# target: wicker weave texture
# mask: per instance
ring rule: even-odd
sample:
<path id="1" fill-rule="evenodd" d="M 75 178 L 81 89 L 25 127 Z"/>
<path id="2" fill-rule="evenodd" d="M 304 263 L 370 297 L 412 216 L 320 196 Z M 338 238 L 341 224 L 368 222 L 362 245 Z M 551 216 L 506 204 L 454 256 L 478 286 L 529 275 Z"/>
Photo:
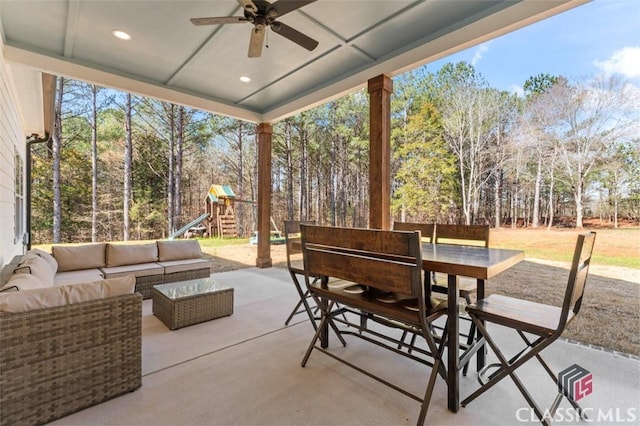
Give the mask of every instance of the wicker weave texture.
<path id="1" fill-rule="evenodd" d="M 210 276 L 211 272 L 210 267 L 205 268 L 197 269 L 186 271 L 164 274 L 164 283 L 169 283 L 183 281 L 191 280 L 201 278 L 206 278 Z"/>
<path id="2" fill-rule="evenodd" d="M 136 281 L 135 290 L 141 294 L 145 300 L 151 298 L 151 291 L 152 287 L 159 284 L 183 281 L 201 278 L 205 278 L 210 276 L 210 268 L 202 268 L 193 270 L 167 274 L 161 274 L 146 276 L 137 276 Z"/>
<path id="3" fill-rule="evenodd" d="M 135 291 L 142 294 L 143 298 L 147 299 L 151 298 L 151 290 L 153 286 L 164 283 L 164 274 L 157 274 L 159 275 L 142 276 L 136 277 Z"/>
<path id="4" fill-rule="evenodd" d="M 141 332 L 142 298 L 140 294 L 132 294 L 65 306 L 21 313 L 0 315 L 0 425 L 42 424 L 138 388 L 141 384 Z"/>
<path id="5" fill-rule="evenodd" d="M 233 311 L 233 302 L 234 290 L 231 288 L 196 295 L 175 300 L 171 300 L 154 288 L 152 291 L 153 301 L 153 312 L 168 328 L 172 330 L 221 317 L 232 315 Z"/>

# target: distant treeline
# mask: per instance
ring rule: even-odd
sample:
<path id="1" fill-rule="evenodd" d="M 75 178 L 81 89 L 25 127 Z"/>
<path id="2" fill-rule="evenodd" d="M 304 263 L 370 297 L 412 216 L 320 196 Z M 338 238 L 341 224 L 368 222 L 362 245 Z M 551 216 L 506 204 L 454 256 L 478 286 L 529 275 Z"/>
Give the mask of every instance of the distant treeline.
<path id="1" fill-rule="evenodd" d="M 580 227 L 586 214 L 613 220 L 640 218 L 640 174 L 639 111 L 625 82 L 611 77 L 572 82 L 564 76 L 537 75 L 524 82 L 524 97 L 494 89 L 467 63 L 447 64 L 433 74 L 424 68 L 395 77 L 392 101 L 392 214 L 395 220 L 460 223 L 487 223 L 493 226 L 552 226 L 561 217 L 572 216 L 574 225 Z M 32 196 L 33 243 L 163 238 L 204 212 L 204 198 L 211 184 L 229 184 L 240 200 L 257 200 L 257 178 L 255 124 L 79 82 L 58 78 L 55 129 L 50 143 L 33 145 Z M 273 124 L 273 218 L 278 227 L 286 219 L 314 219 L 323 224 L 365 227 L 368 221 L 369 106 L 367 93 L 359 91 Z M 247 237 L 255 230 L 255 206 L 250 203 L 237 203 L 236 212 L 239 231 Z"/>

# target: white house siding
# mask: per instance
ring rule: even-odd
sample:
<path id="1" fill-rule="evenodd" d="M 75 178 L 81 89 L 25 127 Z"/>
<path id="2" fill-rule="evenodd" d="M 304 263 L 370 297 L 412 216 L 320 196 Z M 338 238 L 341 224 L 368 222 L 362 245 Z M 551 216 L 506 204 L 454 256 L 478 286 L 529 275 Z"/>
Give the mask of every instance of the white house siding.
<path id="1" fill-rule="evenodd" d="M 15 241 L 15 198 L 14 185 L 15 157 L 16 151 L 25 161 L 25 149 L 26 145 L 18 110 L 7 68 L 0 49 L 0 266 L 8 263 L 14 256 L 23 252 L 23 246 L 22 241 Z"/>

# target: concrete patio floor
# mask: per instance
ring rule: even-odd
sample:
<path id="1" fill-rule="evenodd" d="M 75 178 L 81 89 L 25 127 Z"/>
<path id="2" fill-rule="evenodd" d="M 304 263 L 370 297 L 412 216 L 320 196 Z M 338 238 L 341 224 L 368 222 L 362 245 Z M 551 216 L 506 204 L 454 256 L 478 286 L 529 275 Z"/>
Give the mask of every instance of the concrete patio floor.
<path id="1" fill-rule="evenodd" d="M 216 280 L 235 288 L 234 314 L 230 316 L 172 331 L 153 316 L 151 299 L 143 302 L 143 385 L 138 390 L 55 421 L 53 425 L 414 425 L 420 409 L 419 403 L 314 350 L 305 369 L 300 363 L 314 330 L 303 315 L 296 316 L 292 324 L 285 327 L 284 321 L 297 301 L 297 296 L 287 271 L 280 268 L 261 269 L 248 268 L 212 275 Z M 593 374 L 593 392 L 579 401 L 594 424 L 638 424 L 640 420 L 640 362 L 637 358 L 595 349 L 560 340 L 542 353 L 557 372 L 576 363 Z M 438 378 L 425 424 L 442 425 L 486 425 L 539 424 L 513 383 L 507 378 L 458 413 L 447 411 L 445 382 Z M 346 348 L 333 344 L 333 348 L 353 361 L 418 394 L 423 394 L 429 372 L 428 368 L 351 337 Z M 536 361 L 522 368 L 521 377 L 542 407 L 549 407 L 558 389 Z M 461 399 L 478 387 L 475 374 L 471 371 L 468 377 L 461 377 Z M 555 423 L 578 423 L 564 400 Z M 517 336 L 506 330 L 495 330 L 497 341 L 517 343 Z"/>

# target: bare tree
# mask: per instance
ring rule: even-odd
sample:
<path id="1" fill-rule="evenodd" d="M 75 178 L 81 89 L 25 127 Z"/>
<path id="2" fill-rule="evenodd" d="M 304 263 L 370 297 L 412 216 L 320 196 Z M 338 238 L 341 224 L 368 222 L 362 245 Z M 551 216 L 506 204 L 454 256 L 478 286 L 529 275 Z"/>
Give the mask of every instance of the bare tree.
<path id="1" fill-rule="evenodd" d="M 561 79 L 538 99 L 544 107 L 538 113 L 541 128 L 554 143 L 563 171 L 561 178 L 571 189 L 575 205 L 577 228 L 583 228 L 584 206 L 584 197 L 596 169 L 603 161 L 608 147 L 627 139 L 631 131 L 637 126 L 631 98 L 626 83 L 613 75 L 612 77 L 598 77 L 580 84 L 571 85 L 567 80 Z"/>
<path id="2" fill-rule="evenodd" d="M 497 99 L 495 90 L 488 90 L 486 81 L 468 64 L 461 63 L 455 66 L 451 64 L 442 68 L 439 75 L 442 81 L 439 86 L 439 95 L 444 137 L 453 153 L 457 156 L 460 178 L 462 202 L 462 210 L 465 224 L 472 224 L 479 205 L 479 196 L 487 179 L 488 175 L 485 170 L 489 148 L 495 133 Z"/>
<path id="3" fill-rule="evenodd" d="M 98 123 L 97 98 L 99 87 L 95 85 L 90 85 L 91 97 L 91 153 L 92 175 L 92 204 L 91 227 L 91 242 L 97 242 L 97 228 L 98 206 L 98 146 L 97 135 Z"/>
<path id="4" fill-rule="evenodd" d="M 53 175 L 52 179 L 53 195 L 53 243 L 61 243 L 61 223 L 62 219 L 61 210 L 61 180 L 60 167 L 62 136 L 62 106 L 65 81 L 64 77 L 57 77 L 57 96 L 55 104 L 54 127 L 52 138 Z"/>
<path id="5" fill-rule="evenodd" d="M 185 126 L 186 116 L 184 106 L 179 106 L 177 114 L 177 128 L 175 152 L 174 177 L 174 204 L 173 217 L 174 229 L 182 226 L 182 181 L 183 159 L 183 154 L 185 142 Z"/>
<path id="6" fill-rule="evenodd" d="M 126 93 L 125 110 L 125 121 L 124 125 L 125 131 L 124 158 L 124 179 L 123 210 L 123 237 L 124 241 L 128 241 L 130 237 L 130 208 L 131 210 L 133 176 L 132 171 L 132 154 L 133 150 L 132 137 L 132 98 L 131 93 Z"/>

